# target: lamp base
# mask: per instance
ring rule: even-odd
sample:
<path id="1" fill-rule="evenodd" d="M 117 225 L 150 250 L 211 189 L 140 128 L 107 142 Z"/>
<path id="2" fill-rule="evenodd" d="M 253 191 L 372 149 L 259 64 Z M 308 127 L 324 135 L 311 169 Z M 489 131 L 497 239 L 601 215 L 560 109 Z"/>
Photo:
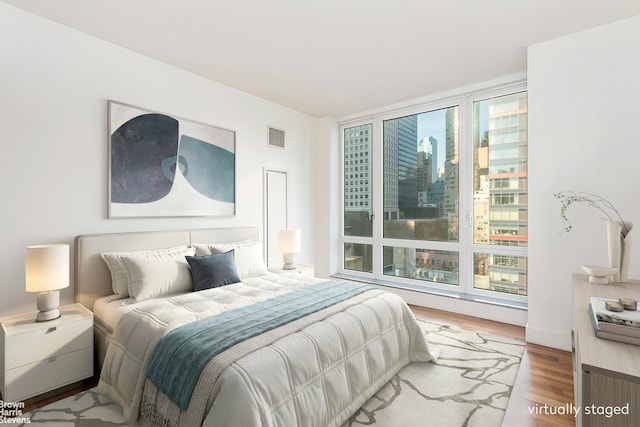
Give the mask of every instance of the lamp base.
<path id="1" fill-rule="evenodd" d="M 293 262 L 294 258 L 294 254 L 292 253 L 286 253 L 284 254 L 283 255 L 283 261 L 284 263 L 282 269 L 285 270 L 295 270 L 296 268 L 295 264 Z"/>
<path id="2" fill-rule="evenodd" d="M 37 293 L 37 307 L 39 311 L 36 316 L 36 322 L 44 322 L 54 320 L 61 317 L 59 309 L 59 291 L 54 291 Z"/>
<path id="3" fill-rule="evenodd" d="M 60 311 L 58 309 L 54 309 L 54 310 L 45 311 L 41 311 L 37 313 L 36 318 L 36 322 L 45 322 L 57 319 L 61 317 Z"/>

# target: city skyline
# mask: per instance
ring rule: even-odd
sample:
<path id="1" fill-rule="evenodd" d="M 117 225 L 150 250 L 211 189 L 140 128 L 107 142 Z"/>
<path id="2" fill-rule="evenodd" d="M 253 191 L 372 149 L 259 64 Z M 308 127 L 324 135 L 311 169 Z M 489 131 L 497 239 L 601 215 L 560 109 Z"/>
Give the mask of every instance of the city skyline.
<path id="1" fill-rule="evenodd" d="M 468 117 L 460 118 L 460 105 L 427 112 L 384 120 L 382 128 L 382 192 L 373 191 L 373 181 L 370 174 L 375 167 L 372 163 L 373 123 L 344 129 L 345 236 L 373 237 L 373 199 L 383 197 L 383 239 L 459 242 L 460 151 L 471 157 L 473 165 L 473 187 L 466 191 L 473 191 L 473 243 L 501 247 L 527 246 L 527 94 L 522 92 L 474 102 Z M 458 285 L 459 252 L 383 245 L 383 274 Z M 527 295 L 527 255 L 502 255 L 487 248 L 479 252 L 474 251 L 474 288 Z M 372 271 L 371 245 L 345 243 L 345 257 L 362 261 L 362 270 Z M 472 124 L 468 142 L 460 141 L 460 127 Z"/>
<path id="2" fill-rule="evenodd" d="M 419 144 L 422 139 L 432 137 L 438 141 L 437 164 L 437 169 L 444 168 L 445 157 L 446 123 L 446 111 L 448 107 L 440 109 L 418 114 L 417 140 L 415 144 Z M 489 100 L 484 100 L 479 102 L 480 114 L 480 134 L 489 130 L 488 109 Z"/>

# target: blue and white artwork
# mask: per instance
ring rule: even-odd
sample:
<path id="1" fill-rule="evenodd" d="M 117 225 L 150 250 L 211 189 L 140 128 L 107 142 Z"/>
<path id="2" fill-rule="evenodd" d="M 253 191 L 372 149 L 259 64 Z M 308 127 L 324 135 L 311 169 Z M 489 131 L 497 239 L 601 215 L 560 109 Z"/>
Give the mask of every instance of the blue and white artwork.
<path id="1" fill-rule="evenodd" d="M 228 130 L 142 109 L 109 100 L 110 169 L 109 190 L 109 217 L 223 216 L 235 216 L 235 132 Z"/>

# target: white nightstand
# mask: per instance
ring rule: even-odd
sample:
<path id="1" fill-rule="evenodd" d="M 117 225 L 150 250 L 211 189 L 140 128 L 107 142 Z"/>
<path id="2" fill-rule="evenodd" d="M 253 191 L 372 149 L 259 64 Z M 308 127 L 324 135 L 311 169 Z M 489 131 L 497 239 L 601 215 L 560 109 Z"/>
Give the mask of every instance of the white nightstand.
<path id="1" fill-rule="evenodd" d="M 268 270 L 273 273 L 277 274 L 290 275 L 294 275 L 301 274 L 309 276 L 314 276 L 314 265 L 299 264 L 295 264 L 296 269 L 290 270 L 283 270 L 282 266 L 276 267 L 269 267 Z"/>
<path id="2" fill-rule="evenodd" d="M 17 402 L 61 387 L 86 378 L 93 376 L 93 313 L 80 304 L 60 306 L 61 318 L 46 322 L 35 322 L 36 312 L 0 318 L 0 355 L 2 359 L 0 386 L 4 401 Z"/>

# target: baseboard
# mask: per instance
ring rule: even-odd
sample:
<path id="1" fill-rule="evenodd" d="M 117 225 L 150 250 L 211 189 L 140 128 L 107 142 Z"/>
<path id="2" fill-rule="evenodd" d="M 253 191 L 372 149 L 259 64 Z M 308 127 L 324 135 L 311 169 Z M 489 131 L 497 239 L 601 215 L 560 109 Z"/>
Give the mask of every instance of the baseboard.
<path id="1" fill-rule="evenodd" d="M 521 326 L 525 326 L 527 322 L 528 312 L 522 309 L 481 302 L 467 300 L 433 294 L 386 286 L 375 285 L 388 291 L 397 294 L 403 298 L 407 303 L 424 307 L 447 311 L 509 324 Z"/>
<path id="2" fill-rule="evenodd" d="M 571 342 L 570 333 L 562 334 L 533 328 L 527 325 L 525 329 L 526 338 L 526 342 L 571 352 Z"/>

